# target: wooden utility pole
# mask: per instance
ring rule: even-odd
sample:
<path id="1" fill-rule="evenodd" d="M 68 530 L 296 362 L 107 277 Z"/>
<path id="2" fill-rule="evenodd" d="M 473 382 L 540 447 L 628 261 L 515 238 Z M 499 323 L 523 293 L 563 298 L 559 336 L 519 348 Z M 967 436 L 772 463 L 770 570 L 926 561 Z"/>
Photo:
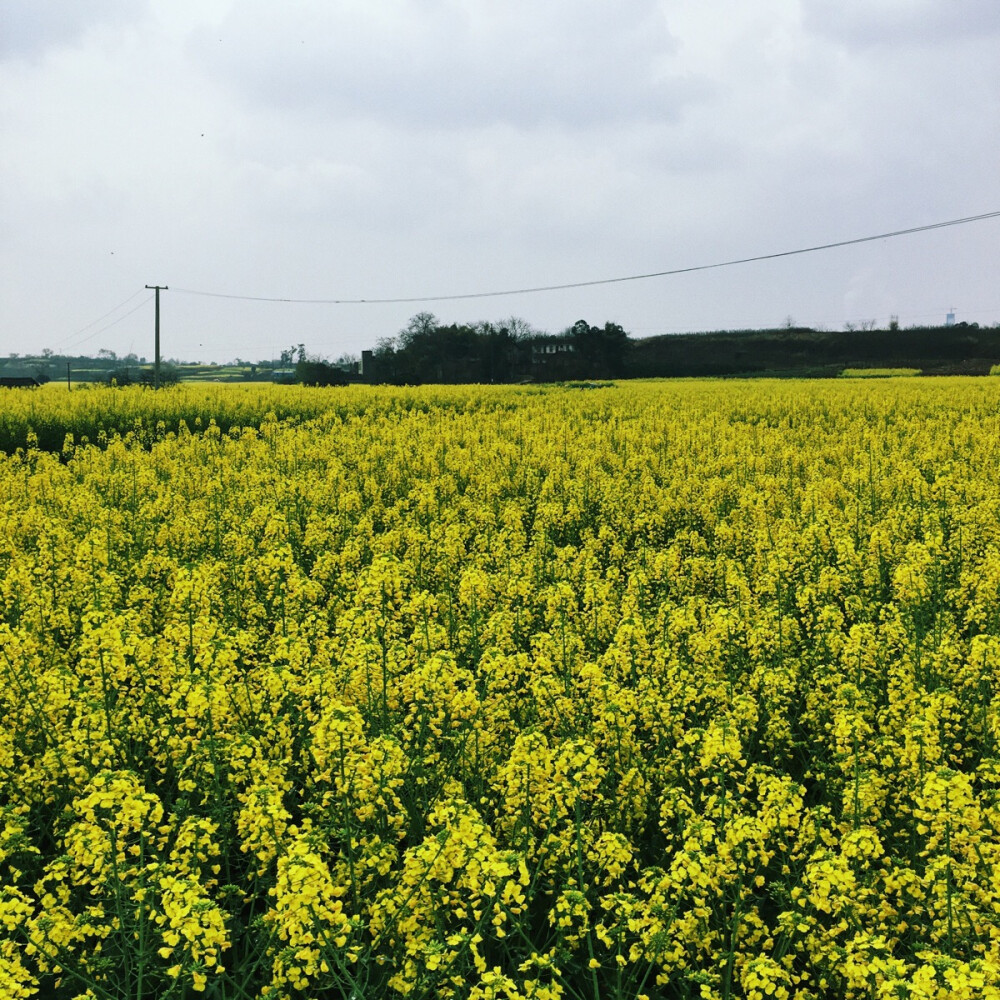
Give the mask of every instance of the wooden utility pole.
<path id="1" fill-rule="evenodd" d="M 154 286 L 146 285 L 145 288 L 155 290 L 155 343 L 154 366 L 154 388 L 159 390 L 160 384 L 160 290 L 168 290 L 168 286 Z"/>
<path id="2" fill-rule="evenodd" d="M 71 390 L 71 371 L 70 362 L 67 360 L 66 367 L 67 388 Z"/>

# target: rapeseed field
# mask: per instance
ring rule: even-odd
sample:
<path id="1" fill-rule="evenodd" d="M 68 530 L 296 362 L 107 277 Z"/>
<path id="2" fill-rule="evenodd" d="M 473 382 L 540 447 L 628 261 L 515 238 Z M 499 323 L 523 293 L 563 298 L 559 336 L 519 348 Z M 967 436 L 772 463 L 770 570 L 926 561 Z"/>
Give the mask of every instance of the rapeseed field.
<path id="1" fill-rule="evenodd" d="M 985 379 L 634 383 L 583 391 L 569 387 L 354 388 L 216 387 L 4 393 L 0 399 L 0 586 L 0 997 L 72 1000 L 167 998 L 551 1000 L 1000 998 L 1000 387 Z"/>

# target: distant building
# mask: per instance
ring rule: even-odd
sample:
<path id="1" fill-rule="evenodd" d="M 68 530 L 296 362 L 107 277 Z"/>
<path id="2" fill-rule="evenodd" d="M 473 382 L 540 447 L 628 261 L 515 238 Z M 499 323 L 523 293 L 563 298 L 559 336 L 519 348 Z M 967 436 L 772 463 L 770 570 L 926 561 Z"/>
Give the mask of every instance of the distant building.
<path id="1" fill-rule="evenodd" d="M 552 337 L 546 339 L 538 338 L 532 341 L 531 348 L 533 360 L 544 361 L 546 356 L 571 353 L 575 353 L 575 345 L 571 342 L 564 338 Z"/>
<path id="2" fill-rule="evenodd" d="M 284 384 L 286 385 L 295 384 L 296 380 L 296 373 L 295 369 L 275 369 L 272 374 L 272 381 L 277 384 Z"/>
<path id="3" fill-rule="evenodd" d="M 946 314 L 946 321 L 945 325 L 950 327 L 955 325 L 955 311 L 951 311 Z"/>

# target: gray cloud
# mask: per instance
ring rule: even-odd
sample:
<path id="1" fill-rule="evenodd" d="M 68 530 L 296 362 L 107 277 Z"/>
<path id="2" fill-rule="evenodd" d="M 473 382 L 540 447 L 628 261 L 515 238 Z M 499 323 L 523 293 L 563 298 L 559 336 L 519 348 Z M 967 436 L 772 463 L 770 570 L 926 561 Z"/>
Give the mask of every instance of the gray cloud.
<path id="1" fill-rule="evenodd" d="M 820 35 L 852 47 L 893 46 L 917 44 L 936 46 L 950 40 L 960 39 L 979 40 L 1000 34 L 1000 5 L 994 0 L 802 0 L 803 20 L 806 27 Z"/>
<path id="2" fill-rule="evenodd" d="M 201 65 L 228 81 L 247 101 L 326 116 L 360 117 L 416 128 L 452 128 L 507 123 L 523 127 L 558 125 L 580 127 L 593 122 L 676 119 L 686 105 L 703 97 L 707 87 L 693 75 L 671 75 L 668 62 L 677 45 L 655 0 L 633 0 L 613 5 L 597 0 L 504 3 L 399 2 L 391 5 L 392 17 L 381 4 L 326 5 L 304 0 L 279 6 L 263 0 L 243 0 L 216 29 L 199 31 L 191 45 Z"/>
<path id="3" fill-rule="evenodd" d="M 75 43 L 89 30 L 101 25 L 141 19 L 149 6 L 145 0 L 87 0 L 86 4 L 78 0 L 3 0 L 3 27 L 0 33 L 0 58 L 34 56 L 54 46 Z"/>

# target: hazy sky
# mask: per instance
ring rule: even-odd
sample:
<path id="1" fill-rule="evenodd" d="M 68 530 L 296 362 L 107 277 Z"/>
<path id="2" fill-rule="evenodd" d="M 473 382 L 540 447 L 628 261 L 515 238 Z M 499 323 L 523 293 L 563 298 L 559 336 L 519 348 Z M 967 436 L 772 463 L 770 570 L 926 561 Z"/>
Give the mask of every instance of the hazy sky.
<path id="1" fill-rule="evenodd" d="M 554 333 L 578 320 L 618 322 L 636 335 L 800 323 L 841 330 L 846 322 L 941 322 L 953 306 L 959 320 L 1000 323 L 1000 219 L 735 267 L 588 288 L 468 300 L 356 305 L 272 303 L 195 295 L 190 291 L 297 299 L 419 298 L 586 281 L 703 265 L 875 234 L 1000 210 L 1000 2 L 993 0 L 212 0 L 0 0 L 0 351 L 128 352 L 152 356 L 153 304 L 144 284 L 168 284 L 162 303 L 163 355 L 194 360 L 263 359 L 296 342 L 325 357 L 362 351 L 424 309 L 450 323 L 517 316 Z"/>

